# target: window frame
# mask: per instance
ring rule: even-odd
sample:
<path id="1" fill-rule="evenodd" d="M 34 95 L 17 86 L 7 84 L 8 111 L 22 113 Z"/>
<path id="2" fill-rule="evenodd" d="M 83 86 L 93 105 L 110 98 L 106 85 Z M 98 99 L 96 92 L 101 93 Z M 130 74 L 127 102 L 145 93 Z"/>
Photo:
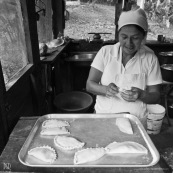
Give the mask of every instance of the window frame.
<path id="1" fill-rule="evenodd" d="M 23 22 L 25 38 L 26 46 L 27 47 L 26 52 L 27 50 L 26 55 L 28 59 L 29 64 L 26 66 L 21 70 L 20 70 L 6 85 L 4 80 L 2 68 L 0 63 L 0 114 L 1 128 L 0 128 L 3 141 L 1 141 L 0 145 L 6 146 L 5 145 L 8 140 L 8 139 L 10 132 L 11 134 L 8 120 L 9 112 L 11 106 L 8 99 L 14 98 L 16 93 L 20 93 L 20 89 L 25 90 L 25 88 L 21 88 L 26 81 L 27 80 L 29 80 L 29 76 L 33 71 L 35 66 L 40 63 L 40 59 L 38 41 L 37 27 L 35 11 L 35 0 L 19 0 L 19 1 L 21 5 L 21 10 L 23 18 Z M 12 100 L 15 101 L 15 99 Z"/>
<path id="2" fill-rule="evenodd" d="M 33 66 L 39 63 L 40 61 L 39 48 L 38 44 L 38 40 L 37 25 L 35 11 L 35 0 L 19 0 L 21 5 L 21 9 L 23 20 L 23 26 L 25 37 L 25 41 L 27 49 L 26 50 L 26 56 L 28 60 L 29 63 L 15 75 L 7 82 L 9 83 L 0 84 L 0 85 L 5 85 L 6 89 L 6 91 L 10 90 L 14 85 L 15 88 L 17 84 L 18 85 L 20 86 L 20 82 L 22 82 L 24 78 L 26 78 L 31 74 L 33 70 Z M 3 86 L 0 86 L 0 87 L 1 88 Z"/>

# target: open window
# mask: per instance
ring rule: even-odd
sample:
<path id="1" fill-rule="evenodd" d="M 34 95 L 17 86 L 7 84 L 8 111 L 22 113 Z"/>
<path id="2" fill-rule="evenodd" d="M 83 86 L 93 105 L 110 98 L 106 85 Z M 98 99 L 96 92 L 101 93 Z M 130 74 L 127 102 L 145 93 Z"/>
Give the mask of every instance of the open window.
<path id="1" fill-rule="evenodd" d="M 112 33 L 110 34 L 101 34 L 103 40 L 114 40 L 116 36 L 115 37 L 116 27 L 116 23 L 118 19 L 116 15 L 116 10 L 120 7 L 116 8 L 119 6 L 123 9 L 128 10 L 132 9 L 134 6 L 139 7 L 144 9 L 147 15 L 149 24 L 149 30 L 147 40 L 157 40 L 158 35 L 162 35 L 165 37 L 165 41 L 168 42 L 173 43 L 173 0 L 80 0 L 80 3 L 77 3 L 77 1 L 70 0 L 66 0 L 66 9 L 70 15 L 69 20 L 66 21 L 66 25 L 64 35 L 74 39 L 83 39 L 92 38 L 92 34 L 87 34 L 92 32 L 103 33 Z"/>
<path id="2" fill-rule="evenodd" d="M 21 9 L 21 5 L 19 0 L 10 0 L 6 1 L 1 1 L 0 4 L 0 56 L 2 67 L 4 79 L 6 84 L 18 73 L 24 68 L 28 65 L 29 62 L 27 58 L 24 29 L 23 24 L 23 19 Z"/>
<path id="3" fill-rule="evenodd" d="M 0 56 L 2 67 L 5 85 L 7 90 L 16 83 L 20 77 L 28 71 L 33 64 L 39 61 L 37 53 L 33 54 L 33 52 L 38 52 L 38 41 L 34 38 L 37 38 L 36 31 L 37 30 L 35 22 L 35 9 L 31 9 L 30 7 L 33 1 L 28 2 L 27 0 L 8 0 L 6 1 L 1 1 L 0 4 Z M 32 58 L 34 54 L 35 58 Z M 33 46 L 31 43 L 34 42 Z"/>
<path id="4" fill-rule="evenodd" d="M 173 43 L 173 0 L 140 0 L 142 1 L 137 0 L 138 4 L 139 5 L 144 9 L 146 13 L 148 18 L 149 26 L 148 40 L 157 40 L 158 36 L 159 35 L 163 35 L 164 39 L 163 41 L 166 42 Z"/>
<path id="5" fill-rule="evenodd" d="M 115 38 L 115 1 L 111 0 L 103 0 L 105 1 L 97 0 L 80 0 L 80 4 L 78 0 L 74 1 L 75 0 L 66 0 L 66 10 L 68 11 L 69 15 L 69 20 L 66 20 L 64 35 L 74 39 L 92 39 L 94 34 L 88 34 L 91 33 L 100 33 L 102 39 L 105 40 L 114 40 Z"/>

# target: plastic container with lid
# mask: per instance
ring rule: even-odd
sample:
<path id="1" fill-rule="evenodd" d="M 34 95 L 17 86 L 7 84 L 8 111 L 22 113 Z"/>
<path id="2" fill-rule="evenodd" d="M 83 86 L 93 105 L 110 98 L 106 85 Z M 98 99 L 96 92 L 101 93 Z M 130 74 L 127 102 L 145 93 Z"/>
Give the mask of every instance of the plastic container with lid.
<path id="1" fill-rule="evenodd" d="M 147 121 L 147 133 L 150 134 L 159 134 L 162 126 L 163 119 L 165 115 L 165 108 L 162 106 L 158 104 L 150 104 L 152 105 L 147 105 L 148 114 Z"/>

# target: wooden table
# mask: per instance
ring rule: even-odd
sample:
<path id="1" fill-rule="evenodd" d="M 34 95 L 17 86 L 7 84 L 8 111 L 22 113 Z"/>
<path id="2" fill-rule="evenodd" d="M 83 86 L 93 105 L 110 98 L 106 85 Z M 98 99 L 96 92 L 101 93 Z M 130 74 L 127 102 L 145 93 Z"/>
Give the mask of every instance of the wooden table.
<path id="1" fill-rule="evenodd" d="M 161 157 L 159 162 L 155 165 L 150 167 L 135 167 L 137 168 L 131 167 L 133 168 L 125 167 L 119 167 L 99 168 L 89 167 L 91 168 L 84 167 L 80 167 L 76 168 L 72 167 L 50 168 L 38 167 L 40 168 L 33 167 L 29 167 L 22 164 L 18 159 L 18 154 L 21 148 L 30 132 L 36 121 L 38 117 L 21 117 L 14 129 L 9 138 L 9 140 L 1 156 L 0 157 L 0 171 L 7 172 L 45 172 L 52 173 L 50 172 L 56 173 L 54 172 L 64 173 L 71 172 L 76 173 L 80 172 L 89 173 L 87 172 L 106 173 L 120 172 L 137 173 L 146 173 L 150 172 L 155 173 L 163 173 L 172 172 L 171 169 L 166 162 L 163 157 Z"/>

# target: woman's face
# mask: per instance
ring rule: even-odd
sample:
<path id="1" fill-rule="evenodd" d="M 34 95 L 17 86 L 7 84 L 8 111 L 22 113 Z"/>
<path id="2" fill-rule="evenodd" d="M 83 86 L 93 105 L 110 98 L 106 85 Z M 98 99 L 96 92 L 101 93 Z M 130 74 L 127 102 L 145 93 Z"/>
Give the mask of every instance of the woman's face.
<path id="1" fill-rule="evenodd" d="M 144 36 L 142 32 L 139 30 L 138 29 L 135 25 L 129 25 L 122 27 L 119 32 L 119 41 L 122 48 L 122 50 L 123 54 L 128 55 L 134 56 L 134 55 L 139 49 L 143 40 L 144 40 Z"/>

